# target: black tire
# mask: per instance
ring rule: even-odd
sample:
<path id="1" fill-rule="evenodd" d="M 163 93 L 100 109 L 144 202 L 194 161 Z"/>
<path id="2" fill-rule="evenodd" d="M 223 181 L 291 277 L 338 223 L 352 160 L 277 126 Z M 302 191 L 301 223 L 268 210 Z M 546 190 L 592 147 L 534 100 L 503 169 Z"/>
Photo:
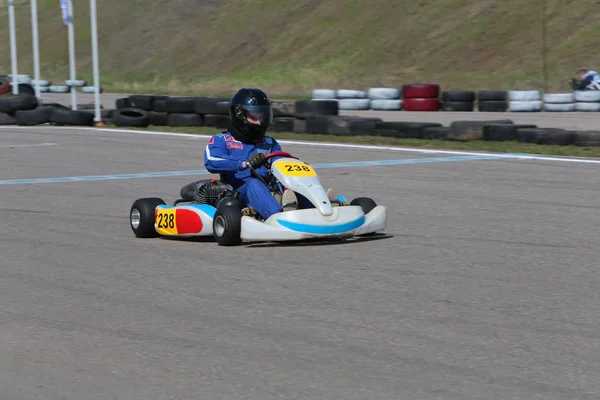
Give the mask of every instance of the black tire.
<path id="1" fill-rule="evenodd" d="M 39 105 L 36 97 L 29 94 L 21 94 L 15 95 L 9 94 L 0 96 L 0 112 L 10 114 L 14 113 L 19 110 L 30 110 L 35 108 Z"/>
<path id="2" fill-rule="evenodd" d="M 270 125 L 269 130 L 271 132 L 293 132 L 293 128 L 294 118 L 290 117 L 278 117 L 273 119 L 273 123 Z"/>
<path id="3" fill-rule="evenodd" d="M 576 146 L 589 147 L 595 147 L 600 146 L 600 131 L 582 131 L 574 133 L 574 140 L 573 144 Z"/>
<path id="4" fill-rule="evenodd" d="M 12 116 L 9 114 L 5 114 L 7 113 L 0 112 L 0 125 L 16 125 L 17 123 L 16 119 Z"/>
<path id="5" fill-rule="evenodd" d="M 371 211 L 377 206 L 376 202 L 372 199 L 367 197 L 359 197 L 354 199 L 353 199 L 350 204 L 352 206 L 360 206 L 363 211 L 365 215 L 369 213 Z"/>
<path id="6" fill-rule="evenodd" d="M 34 96 L 35 96 L 35 90 L 33 86 L 29 84 L 18 84 L 18 93 L 21 94 L 28 94 Z"/>
<path id="7" fill-rule="evenodd" d="M 215 114 L 229 117 L 229 108 L 230 104 L 229 100 L 225 101 L 221 101 L 217 102 L 216 107 L 216 112 Z M 274 111 L 274 116 L 278 116 L 277 115 Z"/>
<path id="8" fill-rule="evenodd" d="M 472 103 L 475 99 L 475 91 L 449 91 L 443 91 L 441 95 L 441 100 L 444 102 L 468 102 Z"/>
<path id="9" fill-rule="evenodd" d="M 179 127 L 200 126 L 204 126 L 204 120 L 202 115 L 193 113 L 169 113 L 168 116 L 168 125 L 172 127 Z"/>
<path id="10" fill-rule="evenodd" d="M 308 116 L 325 115 L 339 115 L 338 101 L 334 100 L 324 100 L 316 101 L 304 100 L 300 100 L 295 102 L 295 116 L 298 118 L 307 118 Z"/>
<path id="11" fill-rule="evenodd" d="M 443 101 L 441 105 L 441 110 L 444 111 L 462 111 L 469 112 L 474 110 L 474 103 L 471 101 Z"/>
<path id="12" fill-rule="evenodd" d="M 508 95 L 507 91 L 500 91 L 482 90 L 477 93 L 477 99 L 480 101 L 503 101 L 507 100 Z"/>
<path id="13" fill-rule="evenodd" d="M 227 205 L 218 207 L 213 220 L 213 235 L 218 244 L 222 246 L 233 246 L 241 244 L 241 221 L 242 215 L 241 211 L 238 207 L 231 205 Z"/>
<path id="14" fill-rule="evenodd" d="M 168 113 L 164 112 L 160 112 L 152 111 L 149 114 L 150 121 L 150 125 L 157 126 L 168 126 Z"/>
<path id="15" fill-rule="evenodd" d="M 328 118 L 328 124 L 327 133 L 331 135 L 375 135 L 375 127 L 377 123 L 382 122 L 382 118 L 365 118 L 354 116 L 333 116 Z"/>
<path id="16" fill-rule="evenodd" d="M 210 127 L 214 127 L 220 129 L 227 129 L 230 121 L 229 115 L 207 114 L 204 117 L 204 122 L 205 126 Z"/>
<path id="17" fill-rule="evenodd" d="M 125 108 L 129 108 L 130 106 L 130 99 L 128 98 L 120 98 L 116 100 L 116 108 L 118 109 Z"/>
<path id="18" fill-rule="evenodd" d="M 483 128 L 485 125 L 498 124 L 513 124 L 513 120 L 491 120 L 487 121 L 453 121 L 450 125 L 450 129 L 447 140 L 460 141 L 483 140 Z"/>
<path id="19" fill-rule="evenodd" d="M 450 129 L 449 127 L 445 127 L 441 126 L 443 127 L 428 127 L 424 128 L 423 133 L 423 139 L 434 140 L 440 140 L 447 139 Z"/>
<path id="20" fill-rule="evenodd" d="M 35 109 L 31 110 L 20 110 L 15 113 L 15 119 L 18 125 L 23 126 L 32 126 L 44 124 L 49 123 L 51 119 L 55 107 L 51 106 L 40 106 Z"/>
<path id="21" fill-rule="evenodd" d="M 366 197 L 360 197 L 352 200 L 349 205 L 352 206 L 360 206 L 362 210 L 365 215 L 372 211 L 377 205 L 375 201 L 373 199 Z M 372 232 L 359 236 L 371 236 L 375 235 L 376 232 Z"/>
<path id="22" fill-rule="evenodd" d="M 483 112 L 506 112 L 508 108 L 508 101 L 497 101 L 479 101 L 477 107 L 478 111 Z"/>
<path id="23" fill-rule="evenodd" d="M 135 127 L 147 127 L 150 123 L 149 112 L 141 109 L 131 108 L 121 108 L 114 111 L 111 118 L 114 124 L 118 126 Z"/>
<path id="24" fill-rule="evenodd" d="M 519 137 L 518 129 L 531 128 L 537 128 L 537 126 L 532 124 L 491 124 L 483 126 L 483 139 L 486 141 L 517 141 Z"/>
<path id="25" fill-rule="evenodd" d="M 154 226 L 155 222 L 155 210 L 158 205 L 165 205 L 165 202 L 159 198 L 141 198 L 134 202 L 130 210 L 130 226 L 136 237 L 141 238 L 154 238 L 160 236 L 156 231 Z"/>
<path id="26" fill-rule="evenodd" d="M 151 111 L 154 99 L 153 96 L 137 95 L 133 95 L 129 97 L 129 108 L 134 108 L 141 109 L 147 111 Z"/>
<path id="27" fill-rule="evenodd" d="M 197 97 L 171 97 L 166 100 L 166 112 L 171 113 L 195 113 L 196 103 Z"/>
<path id="28" fill-rule="evenodd" d="M 423 138 L 425 128 L 430 127 L 442 127 L 442 124 L 438 123 L 412 122 L 392 122 L 387 121 L 375 123 L 376 135 L 400 138 L 416 138 L 420 139 Z"/>
<path id="29" fill-rule="evenodd" d="M 53 125 L 70 126 L 94 126 L 94 115 L 90 112 L 67 109 L 58 108 L 54 107 L 50 121 Z"/>
<path id="30" fill-rule="evenodd" d="M 167 113 L 167 99 L 157 98 L 155 98 L 153 103 L 152 110 L 152 111 L 160 113 Z"/>
<path id="31" fill-rule="evenodd" d="M 220 102 L 228 102 L 230 99 L 222 98 L 205 97 L 201 97 L 196 99 L 195 106 L 195 112 L 198 114 L 222 114 L 222 107 L 218 107 L 217 104 Z"/>
<path id="32" fill-rule="evenodd" d="M 305 132 L 312 134 L 327 134 L 328 130 L 328 124 L 329 116 L 322 116 L 309 116 L 306 120 Z"/>

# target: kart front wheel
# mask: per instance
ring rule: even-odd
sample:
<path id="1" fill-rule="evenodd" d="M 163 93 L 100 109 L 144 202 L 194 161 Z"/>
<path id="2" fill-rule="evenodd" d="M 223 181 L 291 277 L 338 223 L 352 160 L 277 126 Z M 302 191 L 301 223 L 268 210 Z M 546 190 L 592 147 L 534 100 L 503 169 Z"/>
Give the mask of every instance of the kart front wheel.
<path id="1" fill-rule="evenodd" d="M 241 222 L 242 214 L 240 209 L 233 205 L 226 205 L 217 209 L 213 219 L 213 235 L 220 246 L 234 246 L 241 243 Z"/>
<path id="2" fill-rule="evenodd" d="M 154 226 L 155 222 L 155 210 L 158 205 L 165 205 L 165 202 L 159 198 L 143 198 L 135 201 L 130 210 L 130 225 L 136 237 L 141 238 L 154 238 L 160 236 L 156 231 Z"/>
<path id="3" fill-rule="evenodd" d="M 360 206 L 362 210 L 365 215 L 367 214 L 374 209 L 377 205 L 373 199 L 366 197 L 360 197 L 351 201 L 350 205 L 353 206 Z"/>
<path id="4" fill-rule="evenodd" d="M 353 206 L 360 206 L 362 210 L 365 215 L 367 214 L 374 209 L 377 205 L 373 199 L 366 197 L 360 197 L 351 201 L 350 205 Z M 375 232 L 364 234 L 359 236 L 371 236 L 375 235 Z"/>

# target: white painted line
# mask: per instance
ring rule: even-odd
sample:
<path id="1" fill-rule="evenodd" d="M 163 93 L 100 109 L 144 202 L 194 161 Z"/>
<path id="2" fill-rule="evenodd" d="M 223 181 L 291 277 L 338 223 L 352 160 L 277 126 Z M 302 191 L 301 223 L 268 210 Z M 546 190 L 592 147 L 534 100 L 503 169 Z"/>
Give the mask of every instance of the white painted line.
<path id="1" fill-rule="evenodd" d="M 0 145 L 0 148 L 6 148 L 25 147 L 31 147 L 50 146 L 55 146 L 59 144 L 57 143 L 41 143 L 37 144 L 20 144 L 4 145 Z"/>
<path id="2" fill-rule="evenodd" d="M 336 143 L 288 140 L 280 140 L 275 137 L 279 143 L 283 144 L 308 146 L 317 147 L 328 147 L 367 150 L 380 150 L 417 153 L 426 154 L 446 154 L 476 156 L 488 156 L 492 155 L 498 159 L 508 159 L 531 160 L 560 162 L 595 164 L 600 164 L 600 159 L 589 158 L 578 158 L 555 156 L 545 156 L 530 154 L 481 152 L 429 149 L 424 149 L 405 147 Z M 144 135 L 149 135 L 177 137 L 183 137 L 194 140 L 203 139 L 209 139 L 211 135 L 190 134 L 158 131 L 149 131 L 122 129 L 87 127 L 72 127 L 44 126 L 44 129 L 51 128 L 63 130 L 82 130 L 99 131 L 111 133 L 126 133 Z M 0 129 L 5 128 L 12 128 L 35 129 L 38 127 L 6 126 L 0 126 Z M 215 134 L 219 132 L 215 128 Z"/>

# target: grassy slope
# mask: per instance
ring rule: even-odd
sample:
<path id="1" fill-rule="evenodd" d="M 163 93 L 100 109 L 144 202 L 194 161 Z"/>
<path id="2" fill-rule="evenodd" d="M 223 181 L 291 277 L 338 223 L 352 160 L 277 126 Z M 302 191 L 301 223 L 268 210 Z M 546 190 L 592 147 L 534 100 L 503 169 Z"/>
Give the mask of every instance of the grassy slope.
<path id="1" fill-rule="evenodd" d="M 364 88 L 371 86 L 394 86 L 417 81 L 439 82 L 444 89 L 543 89 L 542 54 L 542 13 L 545 2 L 548 9 L 548 82 L 550 91 L 568 91 L 565 81 L 581 64 L 600 70 L 600 54 L 598 50 L 600 0 L 326 0 L 228 0 L 104 0 L 99 3 L 99 29 L 102 84 L 108 90 L 189 94 L 227 94 L 242 85 L 262 86 L 273 96 L 307 96 L 314 87 Z M 44 79 L 63 80 L 68 78 L 67 29 L 62 23 L 58 0 L 39 0 L 42 73 Z M 91 61 L 88 1 L 75 2 L 78 77 L 91 80 Z M 18 42 L 20 73 L 32 73 L 31 35 L 28 1 L 17 0 Z M 0 73 L 11 71 L 7 22 L 0 27 L 0 52 Z M 0 11 L 0 20 L 8 21 L 7 10 L 4 5 Z"/>

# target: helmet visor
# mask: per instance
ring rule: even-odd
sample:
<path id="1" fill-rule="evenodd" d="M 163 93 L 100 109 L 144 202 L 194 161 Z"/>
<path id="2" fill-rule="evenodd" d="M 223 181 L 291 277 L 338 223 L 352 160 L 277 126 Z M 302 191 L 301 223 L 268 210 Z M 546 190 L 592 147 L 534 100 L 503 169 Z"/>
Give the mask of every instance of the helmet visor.
<path id="1" fill-rule="evenodd" d="M 268 126 L 272 121 L 273 116 L 271 106 L 265 105 L 258 105 L 254 106 L 242 106 L 246 120 L 250 125 L 263 126 Z"/>

